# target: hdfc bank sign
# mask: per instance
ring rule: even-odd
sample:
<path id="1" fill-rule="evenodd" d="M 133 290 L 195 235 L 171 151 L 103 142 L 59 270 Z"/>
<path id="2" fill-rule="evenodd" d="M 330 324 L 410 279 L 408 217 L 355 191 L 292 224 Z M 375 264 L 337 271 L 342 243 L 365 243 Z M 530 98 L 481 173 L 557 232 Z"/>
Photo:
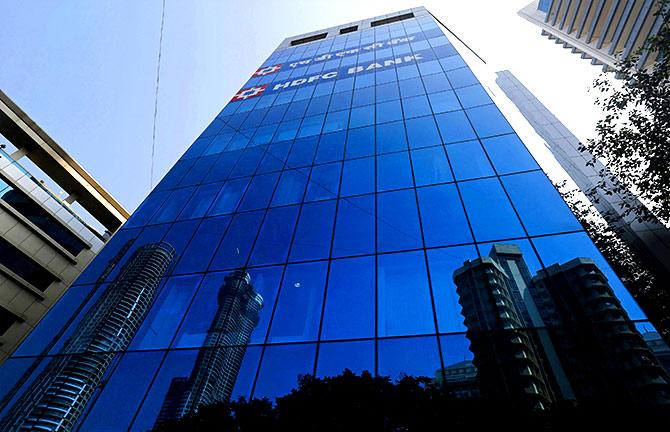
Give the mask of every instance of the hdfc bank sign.
<path id="1" fill-rule="evenodd" d="M 246 88 L 239 91 L 230 101 L 241 101 L 264 94 L 273 93 L 286 89 L 290 89 L 310 84 L 314 84 L 320 81 L 334 79 L 338 77 L 363 74 L 394 67 L 408 63 L 412 63 L 430 60 L 434 58 L 430 50 L 425 50 L 414 54 L 378 60 L 355 66 L 342 68 L 306 77 L 272 84 L 272 87 L 268 87 L 268 84 Z M 254 76 L 261 76 L 274 73 L 281 69 L 281 65 L 262 67 L 254 73 Z"/>
<path id="2" fill-rule="evenodd" d="M 279 65 L 275 65 L 263 67 L 257 70 L 253 75 L 253 76 L 258 77 L 278 72 L 280 70 L 281 70 L 282 65 L 280 63 Z"/>

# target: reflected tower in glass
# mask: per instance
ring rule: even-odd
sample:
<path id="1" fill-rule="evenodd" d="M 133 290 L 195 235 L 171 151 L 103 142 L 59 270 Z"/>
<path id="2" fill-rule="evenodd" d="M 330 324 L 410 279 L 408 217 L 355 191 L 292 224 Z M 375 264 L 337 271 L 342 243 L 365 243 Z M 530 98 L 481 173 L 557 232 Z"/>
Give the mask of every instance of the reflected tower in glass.
<path id="1" fill-rule="evenodd" d="M 79 325 L 58 356 L 53 358 L 3 422 L 3 430 L 9 431 L 30 430 L 70 430 L 82 413 L 92 394 L 100 384 L 116 353 L 126 348 L 153 303 L 158 286 L 174 255 L 174 249 L 168 243 L 146 244 L 138 249 L 123 267 L 116 282 L 110 285 Z"/>
<path id="2" fill-rule="evenodd" d="M 190 377 L 177 377 L 173 379 L 160 412 L 157 424 L 177 419 L 191 412 L 196 412 L 199 406 L 228 401 L 233 389 L 251 334 L 259 320 L 259 312 L 263 305 L 263 298 L 253 290 L 249 274 L 239 269 L 226 276 L 218 296 L 218 309 L 207 333 L 203 349 L 199 353 Z"/>
<path id="3" fill-rule="evenodd" d="M 299 375 L 334 376 L 346 369 L 395 378 L 405 375 L 431 377 L 458 397 L 524 399 L 524 406 L 543 407 L 580 394 L 569 386 L 573 361 L 587 361 L 562 351 L 531 292 L 532 276 L 576 258 L 590 258 L 607 279 L 611 295 L 618 300 L 616 324 L 630 329 L 654 330 L 624 285 L 612 270 L 451 41 L 425 8 L 417 8 L 292 37 L 282 41 L 193 143 L 44 319 L 0 368 L 0 417 L 26 422 L 35 386 L 78 328 L 123 277 L 122 269 L 137 250 L 161 242 L 169 243 L 175 251 L 138 326 L 124 333 L 106 366 L 87 384 L 91 394 L 80 401 L 80 414 L 60 430 L 125 430 L 146 432 L 212 402 L 266 397 L 272 400 L 296 388 Z M 472 336 L 471 312 L 460 295 L 477 294 L 477 279 L 461 287 L 453 275 L 466 262 L 484 264 L 499 280 L 510 327 L 494 323 Z M 527 359 L 517 361 L 515 369 L 485 368 L 480 355 L 516 342 Z M 486 382 L 517 387 L 534 384 L 536 393 L 487 391 Z M 79 362 L 95 362 L 99 353 L 77 351 Z"/>

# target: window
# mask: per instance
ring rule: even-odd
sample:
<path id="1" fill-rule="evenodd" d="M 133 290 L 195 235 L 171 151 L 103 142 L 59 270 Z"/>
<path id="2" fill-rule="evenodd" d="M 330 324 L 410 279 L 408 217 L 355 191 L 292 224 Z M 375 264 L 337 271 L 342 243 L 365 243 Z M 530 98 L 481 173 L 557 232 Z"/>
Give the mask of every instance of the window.
<path id="1" fill-rule="evenodd" d="M 358 30 L 358 26 L 356 25 L 348 27 L 347 27 L 340 29 L 339 34 L 345 34 L 357 31 Z"/>
<path id="2" fill-rule="evenodd" d="M 226 182 L 214 201 L 209 213 L 211 215 L 218 215 L 231 213 L 235 211 L 251 179 L 252 178 L 243 178 L 241 179 L 230 180 Z"/>
<path id="3" fill-rule="evenodd" d="M 410 164 L 408 152 L 399 152 L 377 156 L 377 190 L 382 191 L 412 187 L 412 172 Z"/>
<path id="4" fill-rule="evenodd" d="M 445 146 L 457 180 L 465 180 L 491 176 L 495 174 L 478 140 L 463 142 Z"/>
<path id="5" fill-rule="evenodd" d="M 417 186 L 422 186 L 453 181 L 453 178 L 447 157 L 443 146 L 435 146 L 435 147 L 413 150 L 411 154 L 415 180 Z"/>
<path id="6" fill-rule="evenodd" d="M 525 146 L 521 141 L 516 134 L 510 134 L 484 139 L 483 138 L 482 143 L 493 164 L 498 174 L 506 174 L 514 172 L 537 169 L 539 168 Z"/>
<path id="7" fill-rule="evenodd" d="M 404 123 L 403 121 L 399 121 L 376 125 L 376 143 L 377 153 L 380 154 L 403 150 L 407 150 L 408 147 Z"/>
<path id="8" fill-rule="evenodd" d="M 469 218 L 477 241 L 497 240 L 524 236 L 524 232 L 513 209 L 502 188 L 498 179 L 492 178 L 460 183 L 460 188 L 467 213 Z"/>
<path id="9" fill-rule="evenodd" d="M 272 200 L 272 206 L 279 206 L 299 203 L 303 197 L 309 175 L 309 168 L 302 169 L 290 170 L 283 171 Z"/>
<path id="10" fill-rule="evenodd" d="M 4 176 L 0 176 L 0 198 L 8 204 L 19 213 L 39 228 L 71 254 L 75 256 L 88 246 L 73 233 L 68 230 L 63 223 L 53 216 L 39 204 L 22 191 L 13 186 Z"/>
<path id="11" fill-rule="evenodd" d="M 256 387 L 253 396 L 257 398 L 267 397 L 273 399 L 278 396 L 289 393 L 291 389 L 296 388 L 298 384 L 298 375 L 313 374 L 316 348 L 314 344 L 302 344 L 298 345 L 278 345 L 266 347 L 258 375 Z"/>
<path id="12" fill-rule="evenodd" d="M 377 199 L 378 206 L 377 237 L 379 251 L 393 251 L 418 248 L 422 247 L 421 232 L 419 226 L 419 220 L 417 211 L 415 194 L 413 190 L 401 190 L 399 191 L 389 192 L 378 194 Z"/>
<path id="13" fill-rule="evenodd" d="M 364 195 L 366 196 L 353 197 L 339 200 L 333 250 L 333 256 L 338 257 L 351 256 L 374 253 L 375 249 L 375 200 L 374 195 Z"/>
<path id="14" fill-rule="evenodd" d="M 407 131 L 409 144 L 411 149 L 432 146 L 442 143 L 433 117 L 434 116 L 419 117 L 421 118 L 410 119 L 406 121 Z"/>
<path id="15" fill-rule="evenodd" d="M 316 371 L 316 375 L 320 377 L 333 376 L 341 375 L 345 368 L 359 375 L 364 371 L 374 372 L 375 364 L 375 350 L 374 341 L 369 341 L 322 343 L 319 346 L 319 351 Z"/>
<path id="16" fill-rule="evenodd" d="M 477 138 L 468 120 L 463 111 L 455 111 L 441 114 L 435 116 L 439 127 L 442 138 L 445 143 L 449 143 L 475 139 Z"/>
<path id="17" fill-rule="evenodd" d="M 429 104 L 428 99 L 425 95 L 421 95 L 404 99 L 403 100 L 403 106 L 404 114 L 405 118 L 411 118 L 425 116 L 431 114 L 431 108 Z"/>
<path id="18" fill-rule="evenodd" d="M 375 257 L 362 257 L 332 261 L 328 280 L 321 338 L 321 340 L 367 338 L 374 337 L 375 331 Z"/>
<path id="19" fill-rule="evenodd" d="M 437 337 L 434 336 L 430 337 L 393 339 L 380 340 L 378 343 L 378 359 L 379 367 L 378 374 L 382 376 L 388 376 L 394 379 L 399 379 L 402 375 L 434 377 L 436 371 L 441 369 L 440 357 L 437 342 Z"/>
<path id="20" fill-rule="evenodd" d="M 298 206 L 291 206 L 289 207 L 281 207 L 268 210 L 266 218 L 261 229 L 251 257 L 251 264 L 255 265 L 272 264 L 285 262 L 288 251 L 298 211 Z"/>
<path id="21" fill-rule="evenodd" d="M 341 191 L 342 196 L 356 195 L 370 193 L 374 192 L 375 184 L 375 169 L 374 158 L 364 158 L 345 161 L 343 171 Z"/>
<path id="22" fill-rule="evenodd" d="M 14 323 L 19 321 L 18 317 L 4 307 L 0 306 L 0 335 L 3 335 Z"/>
<path id="23" fill-rule="evenodd" d="M 263 217 L 264 211 L 239 213 L 234 216 L 229 228 L 218 249 L 212 261 L 211 268 L 217 270 L 231 269 L 241 267 L 246 264 L 248 256 L 257 234 Z"/>
<path id="24" fill-rule="evenodd" d="M 414 15 L 412 12 L 400 15 L 375 21 L 372 21 L 370 24 L 371 27 L 374 27 L 400 21 L 409 19 L 414 17 Z"/>
<path id="25" fill-rule="evenodd" d="M 435 333 L 435 328 L 424 255 L 422 251 L 402 253 L 378 255 L 378 336 L 393 336 Z"/>
<path id="26" fill-rule="evenodd" d="M 336 198 L 338 194 L 342 164 L 340 162 L 313 166 L 305 198 L 305 202 Z"/>
<path id="27" fill-rule="evenodd" d="M 512 202 L 519 213 L 521 220 L 531 236 L 535 235 L 559 233 L 560 232 L 581 230 L 582 227 L 543 172 L 538 171 L 501 177 L 503 183 L 511 198 Z"/>
<path id="28" fill-rule="evenodd" d="M 484 138 L 489 136 L 513 133 L 514 131 L 495 105 L 491 104 L 466 110 L 467 114 L 471 121 L 473 126 L 479 137 Z"/>
<path id="29" fill-rule="evenodd" d="M 325 259 L 329 257 L 335 213 L 335 200 L 323 202 L 304 204 L 301 211 L 290 255 L 291 261 L 298 261 L 320 259 Z"/>
<path id="30" fill-rule="evenodd" d="M 203 220 L 177 266 L 176 271 L 179 273 L 187 273 L 202 272 L 206 270 L 213 254 L 222 238 L 230 222 L 230 216 L 224 216 Z"/>
<path id="31" fill-rule="evenodd" d="M 346 158 L 348 159 L 374 155 L 375 147 L 374 128 L 372 126 L 363 128 L 351 129 L 348 132 L 348 136 L 346 150 Z"/>
<path id="32" fill-rule="evenodd" d="M 0 264 L 6 267 L 10 270 L 42 292 L 46 290 L 50 284 L 58 280 L 53 274 L 34 261 L 26 254 L 3 238 L 0 237 Z"/>
<path id="33" fill-rule="evenodd" d="M 417 189 L 419 201 L 422 224 L 425 240 L 427 247 L 452 245 L 472 242 L 470 231 L 455 185 L 451 184 L 446 184 Z"/>
<path id="34" fill-rule="evenodd" d="M 258 175 L 253 178 L 245 193 L 244 197 L 240 206 L 240 211 L 249 210 L 261 209 L 267 207 L 274 190 L 279 174 L 277 173 L 272 173 L 270 174 Z"/>
<path id="35" fill-rule="evenodd" d="M 326 38 L 328 34 L 326 33 L 322 33 L 320 34 L 314 35 L 297 39 L 290 41 L 290 46 L 294 46 L 307 43 L 312 42 Z"/>
<path id="36" fill-rule="evenodd" d="M 269 335 L 268 342 L 287 342 L 312 341 L 317 339 L 321 316 L 321 311 L 325 286 L 327 262 L 315 262 L 313 263 L 288 265 L 284 277 Z"/>
<path id="37" fill-rule="evenodd" d="M 459 298 L 453 279 L 454 271 L 460 268 L 466 260 L 473 260 L 478 258 L 477 251 L 474 246 L 457 246 L 446 248 L 432 249 L 427 251 L 431 281 L 439 332 L 463 332 L 467 330 L 463 323 L 463 317 L 461 313 L 461 307 L 458 302 Z"/>

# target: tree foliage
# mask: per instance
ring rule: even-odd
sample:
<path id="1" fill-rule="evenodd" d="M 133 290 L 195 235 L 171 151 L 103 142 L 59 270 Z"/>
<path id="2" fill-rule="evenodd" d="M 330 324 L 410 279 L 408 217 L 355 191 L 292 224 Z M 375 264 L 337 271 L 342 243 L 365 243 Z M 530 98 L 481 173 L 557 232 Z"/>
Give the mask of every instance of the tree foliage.
<path id="1" fill-rule="evenodd" d="M 595 207 L 579 198 L 577 189 L 570 189 L 563 183 L 555 185 L 581 224 L 627 288 L 642 307 L 659 332 L 666 341 L 670 341 L 670 292 L 667 288 L 667 282 L 657 275 L 656 269 L 649 266 L 647 260 L 641 257 L 620 238 L 621 232 L 615 228 L 616 224 L 609 220 L 607 214 L 599 214 Z"/>
<path id="2" fill-rule="evenodd" d="M 157 430 L 163 432 L 188 431 L 320 431 L 380 431 L 501 430 L 529 431 L 548 430 L 561 431 L 576 427 L 580 430 L 616 430 L 620 427 L 634 428 L 648 426 L 666 418 L 656 412 L 630 408 L 594 403 L 579 405 L 571 403 L 556 403 L 550 410 L 543 412 L 526 411 L 511 401 L 454 398 L 430 378 L 405 376 L 394 382 L 387 377 L 374 376 L 367 372 L 357 375 L 346 369 L 340 376 L 320 378 L 309 375 L 301 376 L 297 387 L 287 395 L 277 398 L 275 405 L 267 399 L 240 400 L 201 407 L 198 412 L 176 421 L 159 426 Z"/>
<path id="3" fill-rule="evenodd" d="M 589 140 L 588 146 L 581 148 L 589 151 L 593 156 L 604 160 L 612 174 L 618 177 L 622 182 L 609 182 L 604 171 L 603 180 L 595 187 L 607 194 L 627 194 L 627 188 L 631 187 L 659 219 L 667 223 L 670 219 L 670 28 L 668 24 L 668 0 L 663 0 L 656 13 L 662 17 L 664 24 L 657 35 L 649 39 L 637 53 L 618 62 L 616 76 L 620 81 L 614 79 L 613 74 L 605 74 L 594 81 L 594 88 L 599 94 L 596 104 L 604 110 L 604 117 L 596 124 L 596 138 Z M 625 210 L 625 215 L 633 215 L 642 222 L 653 218 L 645 208 L 629 206 Z M 638 60 L 648 52 L 657 61 L 652 67 L 637 69 Z"/>

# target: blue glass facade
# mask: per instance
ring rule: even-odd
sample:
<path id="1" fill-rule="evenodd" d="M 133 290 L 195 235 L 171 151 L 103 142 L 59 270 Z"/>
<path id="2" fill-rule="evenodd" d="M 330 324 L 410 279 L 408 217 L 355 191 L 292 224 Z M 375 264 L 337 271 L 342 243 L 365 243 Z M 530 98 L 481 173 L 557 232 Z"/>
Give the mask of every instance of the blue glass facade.
<path id="1" fill-rule="evenodd" d="M 413 18 L 276 50 L 173 167 L 91 265 L 2 368 L 1 392 L 5 419 L 40 374 L 47 374 L 69 338 L 76 335 L 107 288 L 119 278 L 133 252 L 145 245 L 162 242 L 174 248 L 174 256 L 130 342 L 119 349 L 75 424 L 75 430 L 149 430 L 162 418 L 174 417 L 177 395 L 193 394 L 191 381 L 208 350 L 235 363 L 230 397 L 275 397 L 295 388 L 298 374 L 336 375 L 345 368 L 396 377 L 401 373 L 434 377 L 458 362 L 472 361 L 483 370 L 487 367 L 470 345 L 481 343 L 467 331 L 466 280 L 457 289 L 456 274 L 466 261 L 487 263 L 492 250 L 503 245 L 518 254 L 514 266 L 498 257 L 490 267 L 503 272 L 510 295 L 530 296 L 531 289 L 511 287 L 511 280 L 531 286 L 530 278 L 576 258 L 590 258 L 606 278 L 625 318 L 641 329 L 646 318 L 447 37 L 424 9 L 417 9 Z M 235 349 L 209 342 L 225 301 L 242 302 L 229 307 L 239 319 L 246 304 L 255 306 L 240 332 Z M 542 304 L 525 310 L 516 300 L 517 329 L 542 327 Z M 231 274 L 240 268 L 249 275 L 251 288 L 231 290 Z M 569 393 L 551 378 L 543 378 L 557 400 Z M 532 334 L 527 348 L 537 356 L 546 340 Z M 564 359 L 542 359 L 544 370 L 566 367 Z M 77 362 L 97 353 L 72 353 Z M 518 268 L 528 268 L 529 278 L 516 277 Z"/>

